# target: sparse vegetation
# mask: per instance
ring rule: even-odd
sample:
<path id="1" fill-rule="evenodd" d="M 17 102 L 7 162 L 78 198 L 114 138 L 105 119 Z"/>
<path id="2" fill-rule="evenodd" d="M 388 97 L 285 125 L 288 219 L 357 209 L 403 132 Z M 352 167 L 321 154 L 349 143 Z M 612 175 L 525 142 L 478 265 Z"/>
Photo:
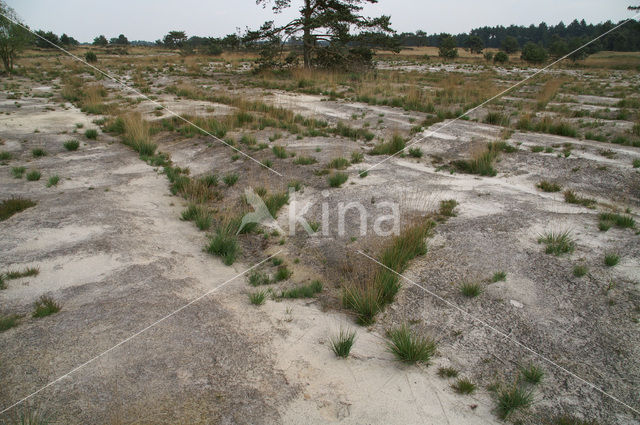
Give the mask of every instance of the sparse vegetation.
<path id="1" fill-rule="evenodd" d="M 22 178 L 26 171 L 26 167 L 22 166 L 17 166 L 19 167 L 13 167 L 11 170 L 12 176 L 17 179 L 18 179 Z"/>
<path id="2" fill-rule="evenodd" d="M 55 186 L 59 183 L 60 179 L 61 178 L 57 175 L 56 175 L 49 177 L 46 187 L 51 188 L 49 187 Z"/>
<path id="3" fill-rule="evenodd" d="M 235 185 L 239 178 L 239 175 L 235 173 L 230 173 L 225 175 L 222 179 L 225 184 L 230 187 L 234 185 Z"/>
<path id="4" fill-rule="evenodd" d="M 337 357 L 347 358 L 355 341 L 356 336 L 356 332 L 352 330 L 340 329 L 338 334 L 329 338 L 329 342 L 331 346 L 332 350 Z"/>
<path id="5" fill-rule="evenodd" d="M 88 139 L 92 140 L 96 140 L 98 136 L 98 131 L 95 129 L 89 129 L 85 131 L 84 136 Z"/>
<path id="6" fill-rule="evenodd" d="M 13 314 L 12 315 L 0 316 L 0 332 L 4 332 L 18 325 L 20 317 L 19 315 Z"/>
<path id="7" fill-rule="evenodd" d="M 529 365 L 520 367 L 520 374 L 524 379 L 528 383 L 536 385 L 540 383 L 544 375 L 544 371 L 538 366 L 534 364 L 527 364 Z"/>
<path id="8" fill-rule="evenodd" d="M 393 155 L 403 150 L 404 150 L 406 143 L 403 137 L 398 134 L 394 134 L 390 141 L 376 145 L 370 153 L 373 155 L 381 155 L 385 154 L 389 155 Z"/>
<path id="9" fill-rule="evenodd" d="M 600 223 L 608 223 L 610 226 L 605 229 L 600 230 L 607 230 L 612 225 L 621 228 L 634 228 L 636 223 L 633 217 L 616 213 L 602 213 L 598 215 Z"/>
<path id="10" fill-rule="evenodd" d="M 63 143 L 64 148 L 68 151 L 76 151 L 79 147 L 79 141 L 75 140 L 68 140 Z"/>
<path id="11" fill-rule="evenodd" d="M 256 286 L 267 285 L 271 283 L 269 276 L 265 273 L 254 270 L 248 275 L 248 281 L 251 286 Z"/>
<path id="12" fill-rule="evenodd" d="M 37 170 L 30 170 L 26 175 L 26 179 L 29 181 L 38 181 L 41 177 L 41 173 Z"/>
<path id="13" fill-rule="evenodd" d="M 264 304 L 265 301 L 267 296 L 267 292 L 263 290 L 260 290 L 255 292 L 249 293 L 249 300 L 251 304 L 258 306 Z"/>
<path id="14" fill-rule="evenodd" d="M 620 259 L 618 254 L 614 252 L 607 252 L 606 254 L 605 252 L 604 262 L 607 267 L 612 267 L 618 264 Z"/>
<path id="15" fill-rule="evenodd" d="M 438 375 L 442 378 L 454 378 L 458 376 L 459 372 L 458 370 L 452 367 L 440 367 L 438 370 Z"/>
<path id="16" fill-rule="evenodd" d="M 43 157 L 47 155 L 47 153 L 44 149 L 40 148 L 35 148 L 33 149 L 32 150 L 32 155 L 34 158 Z"/>
<path id="17" fill-rule="evenodd" d="M 348 175 L 344 173 L 338 172 L 336 172 L 328 177 L 328 182 L 330 187 L 339 187 L 348 180 Z"/>
<path id="18" fill-rule="evenodd" d="M 294 299 L 299 298 L 311 298 L 322 291 L 323 286 L 321 282 L 316 280 L 311 283 L 307 285 L 300 286 L 286 290 L 281 293 L 280 298 Z M 277 280 L 283 280 L 276 277 Z"/>
<path id="19" fill-rule="evenodd" d="M 481 284 L 476 282 L 463 282 L 460 286 L 460 290 L 463 295 L 470 298 L 476 297 L 482 293 L 483 289 Z"/>
<path id="20" fill-rule="evenodd" d="M 388 336 L 389 340 L 387 344 L 390 352 L 394 354 L 397 359 L 407 364 L 422 363 L 428 365 L 432 357 L 436 351 L 437 345 L 431 338 L 415 335 L 407 325 L 402 325 L 401 327 L 388 331 Z"/>
<path id="21" fill-rule="evenodd" d="M 209 253 L 220 257 L 225 265 L 230 265 L 234 263 L 239 253 L 240 249 L 234 229 L 235 228 L 231 222 L 232 221 L 227 220 L 216 227 L 213 235 L 209 237 L 209 243 L 205 250 Z"/>
<path id="22" fill-rule="evenodd" d="M 504 281 L 506 280 L 506 272 L 502 271 L 498 271 L 500 272 L 495 272 L 492 277 L 491 281 L 495 283 L 495 282 Z"/>
<path id="23" fill-rule="evenodd" d="M 500 388 L 497 394 L 497 411 L 500 418 L 504 420 L 510 417 L 515 412 L 519 410 L 528 408 L 534 403 L 533 390 L 522 387 L 516 383 L 507 388 Z"/>
<path id="24" fill-rule="evenodd" d="M 584 198 L 577 195 L 571 190 L 566 190 L 564 193 L 564 198 L 566 203 L 576 204 L 584 206 L 588 208 L 592 207 L 596 204 L 596 200 L 589 198 Z"/>
<path id="25" fill-rule="evenodd" d="M 44 295 L 34 302 L 34 310 L 32 314 L 33 318 L 41 318 L 56 313 L 60 311 L 61 307 L 51 296 Z"/>
<path id="26" fill-rule="evenodd" d="M 575 247 L 575 243 L 569 230 L 562 231 L 549 231 L 540 236 L 537 242 L 546 244 L 545 253 L 552 254 L 557 256 L 566 253 L 570 253 L 574 251 Z"/>
<path id="27" fill-rule="evenodd" d="M 452 386 L 456 393 L 461 394 L 471 394 L 476 390 L 476 386 L 473 382 L 466 378 L 459 378 Z"/>
<path id="28" fill-rule="evenodd" d="M 573 269 L 573 275 L 576 277 L 581 277 L 585 276 L 588 272 L 588 270 L 587 266 L 583 265 L 575 265 Z"/>
<path id="29" fill-rule="evenodd" d="M 539 182 L 536 186 L 545 192 L 558 192 L 562 190 L 562 187 L 556 183 L 552 183 L 545 180 Z"/>
<path id="30" fill-rule="evenodd" d="M 13 197 L 0 202 L 0 221 L 6 220 L 15 214 L 25 210 L 26 209 L 35 206 L 36 204 L 35 202 L 25 198 L 19 197 Z"/>

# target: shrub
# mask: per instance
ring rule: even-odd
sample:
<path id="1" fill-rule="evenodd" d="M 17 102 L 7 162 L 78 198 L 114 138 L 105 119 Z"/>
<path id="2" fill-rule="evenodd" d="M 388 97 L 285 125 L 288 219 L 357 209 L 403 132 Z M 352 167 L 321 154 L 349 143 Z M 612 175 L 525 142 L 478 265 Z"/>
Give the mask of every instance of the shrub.
<path id="1" fill-rule="evenodd" d="M 348 174 L 338 172 L 328 177 L 328 182 L 331 188 L 332 187 L 339 187 L 348 180 Z"/>
<path id="2" fill-rule="evenodd" d="M 19 197 L 14 197 L 7 199 L 0 202 L 0 221 L 6 220 L 13 215 L 36 205 L 36 203 L 28 199 Z"/>
<path id="3" fill-rule="evenodd" d="M 86 62 L 90 63 L 94 63 L 97 62 L 98 59 L 96 54 L 92 51 L 89 51 L 85 53 L 85 58 Z"/>
<path id="4" fill-rule="evenodd" d="M 222 180 L 228 187 L 235 185 L 239 178 L 239 175 L 235 173 L 229 173 L 224 176 Z"/>
<path id="5" fill-rule="evenodd" d="M 531 42 L 527 42 L 523 48 L 521 54 L 521 59 L 527 62 L 534 63 L 541 63 L 545 62 L 548 58 L 548 53 L 543 47 Z"/>
<path id="6" fill-rule="evenodd" d="M 336 356 L 343 358 L 347 358 L 353 345 L 355 341 L 356 335 L 355 331 L 340 329 L 339 334 L 330 338 L 329 341 L 331 347 Z"/>
<path id="7" fill-rule="evenodd" d="M 40 172 L 36 170 L 32 170 L 26 174 L 26 179 L 29 181 L 36 181 L 40 179 L 41 178 L 41 174 Z"/>
<path id="8" fill-rule="evenodd" d="M 497 63 L 504 63 L 508 62 L 508 56 L 505 52 L 501 51 L 498 51 L 493 58 L 494 62 Z"/>
<path id="9" fill-rule="evenodd" d="M 84 134 L 87 139 L 96 140 L 98 136 L 98 131 L 95 129 L 87 129 Z"/>
<path id="10" fill-rule="evenodd" d="M 611 267 L 616 266 L 619 262 L 619 255 L 615 253 L 611 252 L 607 252 L 609 253 L 605 253 L 604 262 L 606 266 Z"/>
<path id="11" fill-rule="evenodd" d="M 63 143 L 64 148 L 68 151 L 76 151 L 79 147 L 79 141 L 75 140 L 68 140 Z"/>
<path id="12" fill-rule="evenodd" d="M 33 150 L 32 148 L 32 153 L 33 157 L 43 157 L 47 155 L 47 153 L 44 149 L 40 148 L 34 148 Z"/>
<path id="13" fill-rule="evenodd" d="M 556 183 L 552 183 L 545 180 L 539 182 L 536 186 L 545 192 L 557 192 L 561 191 L 562 188 Z"/>
<path id="14" fill-rule="evenodd" d="M 459 378 L 452 386 L 456 393 L 461 394 L 471 394 L 476 390 L 476 386 L 473 382 L 466 378 Z"/>
<path id="15" fill-rule="evenodd" d="M 538 242 L 546 244 L 545 253 L 549 254 L 560 255 L 564 253 L 570 253 L 574 251 L 575 247 L 575 243 L 572 238 L 570 231 L 567 230 L 563 231 L 549 231 L 539 237 Z"/>
<path id="16" fill-rule="evenodd" d="M 316 294 L 321 292 L 323 287 L 322 283 L 316 280 L 308 285 L 301 286 L 293 288 L 287 290 L 282 292 L 280 296 L 282 298 L 294 299 L 301 298 L 313 298 Z"/>
<path id="17" fill-rule="evenodd" d="M 49 178 L 47 183 L 46 186 L 46 187 L 51 188 L 49 187 L 56 186 L 59 182 L 60 178 L 58 175 L 54 175 Z"/>
<path id="18" fill-rule="evenodd" d="M 13 167 L 11 171 L 13 177 L 18 179 L 22 177 L 26 171 L 26 167 L 22 166 L 17 166 L 19 167 Z"/>
<path id="19" fill-rule="evenodd" d="M 49 296 L 44 295 L 34 302 L 34 310 L 32 314 L 33 318 L 39 318 L 47 316 L 56 313 L 61 309 L 60 305 L 53 300 L 54 299 Z"/>
<path id="20" fill-rule="evenodd" d="M 261 290 L 249 294 L 249 299 L 251 304 L 256 305 L 260 305 L 264 304 L 266 298 L 267 292 L 263 290 Z"/>
<path id="21" fill-rule="evenodd" d="M 387 343 L 389 351 L 394 354 L 397 359 L 403 362 L 411 364 L 418 363 L 422 363 L 428 365 L 432 357 L 435 353 L 437 345 L 433 340 L 427 337 L 421 337 L 412 333 L 407 325 L 402 325 L 401 327 L 388 331 L 389 342 Z"/>

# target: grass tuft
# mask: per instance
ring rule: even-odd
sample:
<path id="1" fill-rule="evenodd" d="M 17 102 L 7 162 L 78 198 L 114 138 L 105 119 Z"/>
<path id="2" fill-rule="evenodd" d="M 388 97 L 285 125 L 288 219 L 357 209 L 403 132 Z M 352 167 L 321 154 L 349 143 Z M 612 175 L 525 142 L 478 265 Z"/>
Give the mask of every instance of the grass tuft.
<path id="1" fill-rule="evenodd" d="M 235 227 L 230 220 L 221 224 L 215 229 L 214 234 L 209 237 L 209 243 L 205 249 L 209 253 L 220 257 L 225 265 L 232 265 L 235 261 L 240 249 L 237 238 L 234 231 Z"/>
<path id="2" fill-rule="evenodd" d="M 267 291 L 262 290 L 251 293 L 249 293 L 249 300 L 251 304 L 259 306 L 260 305 L 264 304 L 267 295 Z"/>
<path id="3" fill-rule="evenodd" d="M 33 157 L 43 157 L 47 155 L 47 153 L 44 149 L 40 148 L 34 148 L 36 149 L 32 149 L 32 153 Z"/>
<path id="4" fill-rule="evenodd" d="M 566 203 L 576 204 L 584 206 L 589 208 L 594 206 L 596 204 L 596 200 L 589 198 L 584 198 L 577 195 L 571 190 L 566 190 L 564 193 L 564 198 Z"/>
<path id="5" fill-rule="evenodd" d="M 497 396 L 497 411 L 500 418 L 504 420 L 511 416 L 515 411 L 527 408 L 532 405 L 534 400 L 533 395 L 533 391 L 514 384 L 512 387 L 500 389 Z"/>
<path id="6" fill-rule="evenodd" d="M 574 251 L 575 247 L 575 243 L 572 238 L 571 234 L 569 230 L 562 231 L 549 231 L 539 237 L 538 242 L 546 244 L 545 253 L 558 256 L 565 253 L 570 253 Z"/>
<path id="7" fill-rule="evenodd" d="M 79 141 L 75 140 L 68 140 L 63 143 L 64 148 L 68 151 L 76 151 L 79 147 Z"/>
<path id="8" fill-rule="evenodd" d="M 459 372 L 458 370 L 452 367 L 440 367 L 437 372 L 439 377 L 444 378 L 454 378 L 458 376 Z"/>
<path id="9" fill-rule="evenodd" d="M 502 271 L 498 271 L 500 272 L 495 272 L 492 277 L 492 282 L 505 281 L 506 279 L 506 272 Z"/>
<path id="10" fill-rule="evenodd" d="M 322 283 L 318 279 L 307 285 L 301 286 L 289 289 L 281 293 L 280 298 L 294 299 L 301 298 L 313 298 L 316 294 L 321 292 L 323 287 Z"/>
<path id="11" fill-rule="evenodd" d="M 86 138 L 92 140 L 96 140 L 98 136 L 98 131 L 95 129 L 87 129 L 84 134 Z"/>
<path id="12" fill-rule="evenodd" d="M 545 192 L 558 192 L 562 190 L 562 187 L 556 183 L 552 183 L 545 180 L 539 182 L 536 186 L 540 189 Z"/>
<path id="13" fill-rule="evenodd" d="M 9 315 L 0 317 L 0 332 L 3 332 L 13 327 L 17 326 L 19 322 L 20 317 L 21 316 L 13 314 L 15 315 Z"/>
<path id="14" fill-rule="evenodd" d="M 248 281 L 251 286 L 260 286 L 270 284 L 271 282 L 268 275 L 265 273 L 254 270 L 248 275 Z"/>
<path id="15" fill-rule="evenodd" d="M 35 206 L 36 202 L 30 200 L 25 198 L 17 197 L 13 197 L 0 202 L 0 221 L 6 220 L 15 214 L 20 212 L 28 208 Z"/>
<path id="16" fill-rule="evenodd" d="M 239 177 L 239 175 L 235 173 L 230 173 L 225 175 L 222 179 L 225 184 L 230 187 L 234 185 L 238 181 Z"/>
<path id="17" fill-rule="evenodd" d="M 11 174 L 12 174 L 14 178 L 18 179 L 22 178 L 26 171 L 26 167 L 22 166 L 17 166 L 19 167 L 13 167 L 11 170 Z"/>
<path id="18" fill-rule="evenodd" d="M 435 353 L 437 345 L 433 340 L 427 337 L 423 337 L 413 334 L 407 325 L 402 325 L 401 327 L 388 331 L 389 342 L 387 343 L 389 351 L 395 355 L 398 360 L 409 364 L 422 363 L 428 365 L 432 357 Z"/>
<path id="19" fill-rule="evenodd" d="M 49 177 L 46 187 L 49 188 L 58 184 L 60 180 L 60 178 L 58 175 L 54 175 L 54 176 Z"/>
<path id="20" fill-rule="evenodd" d="M 520 373 L 526 382 L 536 385 L 540 383 L 544 376 L 544 372 L 539 366 L 532 364 L 528 364 L 530 365 L 520 367 Z"/>
<path id="21" fill-rule="evenodd" d="M 403 137 L 398 134 L 394 134 L 390 141 L 376 145 L 370 152 L 373 155 L 380 155 L 384 154 L 393 155 L 401 151 L 406 147 L 406 143 Z"/>
<path id="22" fill-rule="evenodd" d="M 34 310 L 32 314 L 33 318 L 40 318 L 59 312 L 62 307 L 56 302 L 50 296 L 44 295 L 34 302 Z"/>
<path id="23" fill-rule="evenodd" d="M 37 181 L 41 178 L 41 174 L 39 171 L 35 170 L 30 170 L 26 175 L 26 179 L 29 181 Z"/>
<path id="24" fill-rule="evenodd" d="M 39 273 L 39 269 L 35 267 L 30 267 L 20 271 L 9 271 L 5 273 L 4 272 L 4 277 L 9 280 L 19 279 L 25 277 L 37 276 Z"/>
<path id="25" fill-rule="evenodd" d="M 612 267 L 618 264 L 620 259 L 618 253 L 609 252 L 605 253 L 604 262 L 607 267 Z"/>
<path id="26" fill-rule="evenodd" d="M 476 386 L 473 382 L 466 378 L 459 378 L 452 386 L 456 393 L 461 394 L 471 394 L 476 390 Z"/>
<path id="27" fill-rule="evenodd" d="M 283 281 L 288 279 L 293 273 L 293 272 L 288 269 L 286 265 L 280 265 L 277 270 L 274 279 L 279 282 L 279 281 Z"/>
<path id="28" fill-rule="evenodd" d="M 586 266 L 582 265 L 575 265 L 573 269 L 573 275 L 576 277 L 581 277 L 585 276 L 588 272 L 588 268 Z"/>
<path id="29" fill-rule="evenodd" d="M 356 331 L 350 330 L 340 329 L 338 335 L 329 338 L 329 342 L 333 351 L 337 357 L 346 358 L 348 357 L 351 349 L 355 341 L 356 335 Z"/>
<path id="30" fill-rule="evenodd" d="M 463 282 L 460 286 L 460 290 L 463 295 L 471 298 L 476 297 L 482 293 L 483 291 L 481 284 L 474 282 Z"/>
<path id="31" fill-rule="evenodd" d="M 348 174 L 338 172 L 328 177 L 328 182 L 330 187 L 339 187 L 348 180 Z"/>
<path id="32" fill-rule="evenodd" d="M 636 224 L 634 218 L 630 216 L 613 213 L 600 213 L 599 218 L 600 222 L 609 222 L 617 227 L 624 228 L 634 228 Z"/>

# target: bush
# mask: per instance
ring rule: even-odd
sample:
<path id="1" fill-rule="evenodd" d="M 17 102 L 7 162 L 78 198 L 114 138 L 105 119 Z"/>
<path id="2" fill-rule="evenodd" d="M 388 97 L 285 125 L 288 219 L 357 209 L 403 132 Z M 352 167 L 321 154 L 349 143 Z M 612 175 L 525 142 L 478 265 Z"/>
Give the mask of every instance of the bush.
<path id="1" fill-rule="evenodd" d="M 493 52 L 488 51 L 484 53 L 484 59 L 489 62 L 490 61 L 494 58 L 494 56 Z"/>
<path id="2" fill-rule="evenodd" d="M 90 51 L 85 53 L 85 58 L 86 62 L 90 63 L 94 63 L 98 61 L 97 55 L 92 51 Z"/>
<path id="3" fill-rule="evenodd" d="M 496 63 L 504 63 L 508 62 L 509 58 L 507 54 L 505 52 L 501 51 L 498 51 L 493 58 L 495 64 Z"/>
<path id="4" fill-rule="evenodd" d="M 523 60 L 530 63 L 536 63 L 536 64 L 545 62 L 548 58 L 548 53 L 543 47 L 529 41 L 522 49 L 521 58 Z"/>

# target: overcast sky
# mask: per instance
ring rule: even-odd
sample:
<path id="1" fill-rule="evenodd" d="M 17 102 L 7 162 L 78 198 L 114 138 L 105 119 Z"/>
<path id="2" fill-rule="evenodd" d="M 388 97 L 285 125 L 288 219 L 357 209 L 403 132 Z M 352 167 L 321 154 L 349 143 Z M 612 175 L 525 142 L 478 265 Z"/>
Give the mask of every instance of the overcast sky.
<path id="1" fill-rule="evenodd" d="M 243 32 L 247 26 L 254 29 L 260 26 L 264 21 L 273 19 L 274 15 L 269 7 L 257 6 L 255 0 L 111 0 L 104 1 L 86 0 L 5 0 L 32 29 L 51 30 L 59 35 L 64 32 L 82 42 L 91 41 L 96 35 L 103 34 L 110 38 L 123 33 L 131 40 L 143 40 L 154 41 L 161 38 L 170 30 L 185 30 L 188 35 L 219 36 L 235 32 L 238 26 Z M 626 9 L 629 4 L 640 4 L 640 0 L 489 0 L 481 2 L 477 0 L 379 0 L 378 4 L 367 6 L 364 13 L 369 16 L 391 15 L 392 25 L 398 32 L 421 30 L 431 33 L 447 32 L 452 33 L 466 32 L 475 27 L 513 24 L 522 25 L 537 24 L 543 21 L 550 25 L 562 21 L 568 24 L 575 18 L 595 23 L 611 20 L 616 22 L 634 15 Z M 303 0 L 293 0 L 294 7 L 286 13 L 276 16 L 276 22 L 283 22 L 294 15 Z"/>

